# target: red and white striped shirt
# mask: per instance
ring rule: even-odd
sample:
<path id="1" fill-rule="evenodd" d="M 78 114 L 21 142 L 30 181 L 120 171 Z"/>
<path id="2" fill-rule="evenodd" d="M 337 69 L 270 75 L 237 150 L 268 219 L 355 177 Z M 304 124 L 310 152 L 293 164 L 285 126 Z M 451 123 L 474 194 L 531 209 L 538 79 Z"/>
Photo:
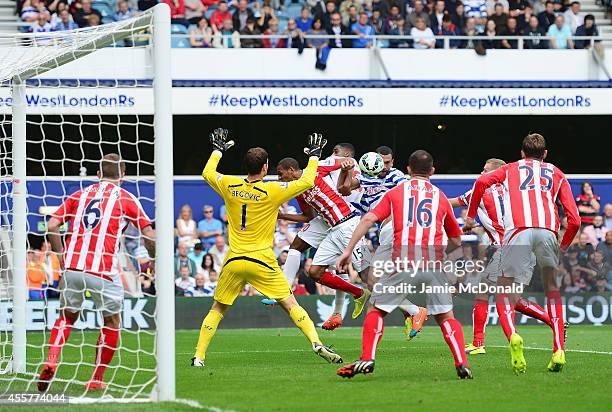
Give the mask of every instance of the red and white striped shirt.
<path id="1" fill-rule="evenodd" d="M 424 179 L 412 178 L 387 191 L 375 208 L 370 211 L 377 216 L 379 221 L 383 221 L 391 215 L 394 229 L 394 259 L 399 249 L 405 247 L 410 258 L 416 255 L 421 255 L 427 261 L 435 255 L 439 259 L 443 257 L 445 247 L 449 237 L 460 237 L 462 232 L 453 213 L 452 206 L 443 192 L 429 181 Z"/>
<path id="2" fill-rule="evenodd" d="M 70 195 L 52 216 L 62 223 L 70 221 L 70 229 L 66 249 L 64 253 L 65 268 L 91 273 L 100 276 L 108 280 L 113 280 L 118 274 L 118 254 L 121 235 L 130 222 L 141 230 L 152 224 L 144 211 L 138 199 L 129 192 L 108 181 L 100 181 Z"/>
<path id="3" fill-rule="evenodd" d="M 477 214 L 480 221 L 491 241 L 493 245 L 500 246 L 504 236 L 504 224 L 503 220 L 504 208 L 503 204 L 504 196 L 504 186 L 500 184 L 496 184 L 486 189 L 478 208 Z M 472 193 L 472 189 L 464 194 L 458 197 L 459 203 L 463 206 L 468 206 Z"/>
<path id="4" fill-rule="evenodd" d="M 354 212 L 354 208 L 349 201 L 338 192 L 337 187 L 339 172 L 343 158 L 329 158 L 320 162 L 317 170 L 317 174 L 313 188 L 307 190 L 296 198 L 302 210 L 309 206 L 320 215 L 327 224 L 334 227 L 339 221 Z"/>
<path id="5" fill-rule="evenodd" d="M 472 218 L 476 217 L 478 207 L 487 188 L 497 183 L 501 183 L 504 187 L 504 225 L 506 232 L 513 229 L 536 228 L 541 228 L 550 230 L 558 234 L 560 226 L 558 208 L 556 203 L 559 199 L 567 218 L 567 228 L 560 245 L 564 249 L 570 245 L 580 226 L 580 221 L 578 212 L 570 186 L 562 171 L 552 164 L 532 159 L 523 159 L 516 162 L 505 165 L 495 171 L 483 175 L 475 182 L 468 210 L 468 217 Z"/>

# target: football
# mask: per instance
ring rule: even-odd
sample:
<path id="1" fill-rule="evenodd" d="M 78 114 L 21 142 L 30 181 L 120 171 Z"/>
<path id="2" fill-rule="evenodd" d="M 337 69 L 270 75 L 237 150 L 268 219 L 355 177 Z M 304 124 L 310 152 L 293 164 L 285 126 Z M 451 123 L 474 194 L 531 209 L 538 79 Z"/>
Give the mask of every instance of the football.
<path id="1" fill-rule="evenodd" d="M 361 156 L 359 163 L 360 170 L 367 175 L 372 177 L 376 177 L 382 171 L 384 167 L 384 163 L 381 155 L 375 152 L 368 152 Z"/>

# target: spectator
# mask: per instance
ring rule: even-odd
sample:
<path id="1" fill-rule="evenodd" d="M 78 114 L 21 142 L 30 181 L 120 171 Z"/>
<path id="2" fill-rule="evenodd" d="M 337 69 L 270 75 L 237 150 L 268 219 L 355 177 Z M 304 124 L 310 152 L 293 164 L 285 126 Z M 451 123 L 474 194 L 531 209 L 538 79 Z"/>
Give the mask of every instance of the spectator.
<path id="1" fill-rule="evenodd" d="M 205 205 L 203 208 L 203 214 L 204 218 L 198 222 L 197 229 L 201 240 L 206 250 L 208 250 L 215 242 L 217 236 L 223 235 L 223 226 L 222 222 L 213 216 L 213 207 L 209 205 Z M 254 30 L 254 21 L 251 21 L 251 26 Z"/>
<path id="2" fill-rule="evenodd" d="M 503 11 L 508 14 L 509 9 L 509 5 L 508 0 L 486 0 L 487 6 L 487 12 L 489 16 L 493 15 L 495 12 L 495 8 L 498 4 L 502 6 Z"/>
<path id="3" fill-rule="evenodd" d="M 280 250 L 285 247 L 288 247 L 293 241 L 295 237 L 295 232 L 289 229 L 288 225 L 288 221 L 279 218 L 274 238 L 274 248 L 277 253 Z"/>
<path id="4" fill-rule="evenodd" d="M 397 27 L 396 23 L 399 17 L 401 16 L 399 6 L 393 4 L 391 6 L 389 14 L 385 17 L 383 25 L 383 32 L 386 34 L 390 34 L 393 29 Z M 405 26 L 405 20 L 403 25 Z M 404 26 L 404 31 L 406 29 Z"/>
<path id="5" fill-rule="evenodd" d="M 228 19 L 232 19 L 232 14 L 228 10 L 228 5 L 226 1 L 222 0 L 219 4 L 217 9 L 212 12 L 210 16 L 210 25 L 214 31 L 221 29 L 223 25 L 224 20 Z"/>
<path id="6" fill-rule="evenodd" d="M 463 34 L 467 36 L 477 36 L 479 33 L 476 27 L 476 19 L 471 17 L 466 20 L 466 26 Z M 475 49 L 476 41 L 472 39 L 468 40 L 464 40 L 461 47 L 469 49 Z"/>
<path id="7" fill-rule="evenodd" d="M 240 44 L 239 33 L 234 30 L 233 24 L 233 20 L 227 17 L 223 22 L 222 28 L 214 33 L 213 43 L 213 47 L 218 48 L 240 48 Z"/>
<path id="8" fill-rule="evenodd" d="M 390 31 L 389 35 L 402 36 L 406 36 L 410 35 L 410 31 L 406 28 L 405 19 L 400 16 L 395 20 L 394 28 Z M 389 42 L 389 48 L 406 48 L 410 47 L 410 41 L 407 39 L 400 39 L 396 40 L 392 39 Z"/>
<path id="9" fill-rule="evenodd" d="M 30 249 L 27 254 L 27 267 L 26 272 L 29 300 L 40 300 L 44 299 L 44 294 L 45 284 L 47 280 L 47 276 L 41 263 L 40 250 L 34 250 Z"/>
<path id="10" fill-rule="evenodd" d="M 298 296 L 304 296 L 309 295 L 308 291 L 304 285 L 299 283 L 299 277 L 296 277 L 292 286 L 293 295 Z"/>
<path id="11" fill-rule="evenodd" d="M 603 215 L 604 219 L 604 223 L 606 227 L 608 230 L 612 230 L 612 204 L 608 203 L 604 206 L 604 213 Z"/>
<path id="12" fill-rule="evenodd" d="M 92 4 L 91 0 L 81 0 L 81 8 L 77 9 L 77 10 L 73 16 L 74 20 L 81 28 L 90 26 L 89 21 L 92 15 L 96 15 L 98 17 L 98 21 L 101 21 L 102 17 L 101 13 L 96 9 L 92 8 Z"/>
<path id="13" fill-rule="evenodd" d="M 222 268 L 223 262 L 229 250 L 229 246 L 227 245 L 223 236 L 217 236 L 215 240 L 214 246 L 207 252 L 213 257 L 214 263 L 218 269 Z"/>
<path id="14" fill-rule="evenodd" d="M 570 29 L 572 34 L 574 34 L 579 26 L 584 25 L 584 16 L 580 12 L 580 3 L 577 1 L 573 1 L 568 9 L 564 12 L 565 23 Z"/>
<path id="15" fill-rule="evenodd" d="M 60 15 L 63 10 L 68 10 L 68 6 L 67 3 L 63 2 L 58 2 L 55 11 L 51 12 L 51 16 L 49 22 L 54 29 L 61 20 Z M 71 22 L 72 20 L 72 16 L 70 20 Z"/>
<path id="16" fill-rule="evenodd" d="M 287 259 L 289 248 L 289 246 L 284 246 L 280 251 L 277 257 L 277 262 L 282 271 L 282 269 L 283 269 Z"/>
<path id="17" fill-rule="evenodd" d="M 610 264 L 606 261 L 603 253 L 599 251 L 594 251 L 586 268 L 592 271 L 590 278 L 592 279 L 597 277 L 602 276 L 607 279 L 608 273 L 610 270 Z"/>
<path id="18" fill-rule="evenodd" d="M 327 39 L 321 38 L 311 38 L 306 40 L 307 47 L 317 49 L 317 54 L 322 49 L 327 46 Z M 312 28 L 306 34 L 313 35 L 322 35 L 326 34 L 323 29 L 322 24 L 323 26 L 321 18 L 316 18 L 312 24 Z"/>
<path id="19" fill-rule="evenodd" d="M 193 288 L 195 285 L 195 280 L 190 271 L 188 267 L 182 266 L 180 269 L 180 275 L 175 281 L 175 285 L 177 290 L 180 294 L 184 294 L 189 288 Z"/>
<path id="20" fill-rule="evenodd" d="M 450 14 L 445 14 L 442 20 L 442 30 L 435 34 L 443 36 L 456 36 L 460 34 L 460 33 L 452 21 Z M 461 43 L 460 40 L 454 39 L 449 41 L 449 49 L 455 49 L 459 47 Z M 436 41 L 436 48 L 444 48 L 444 40 L 440 39 Z"/>
<path id="21" fill-rule="evenodd" d="M 372 38 L 367 36 L 374 35 L 374 30 L 372 26 L 368 23 L 368 15 L 365 13 L 361 13 L 359 16 L 359 21 L 351 26 L 351 30 L 354 34 L 359 36 L 361 38 L 353 40 L 353 48 L 371 48 L 373 43 L 372 42 Z"/>
<path id="22" fill-rule="evenodd" d="M 151 296 L 155 296 L 156 294 L 154 279 L 149 275 L 145 273 L 141 273 L 139 277 L 140 283 L 140 287 L 141 291 L 144 295 Z"/>
<path id="23" fill-rule="evenodd" d="M 527 7 L 532 8 L 526 0 L 508 0 L 508 12 L 509 16 L 518 19 L 518 17 L 524 14 L 525 10 Z"/>
<path id="24" fill-rule="evenodd" d="M 194 286 L 189 288 L 185 291 L 184 296 L 189 297 L 199 297 L 212 296 L 214 293 L 214 291 L 206 287 L 206 281 L 203 275 L 199 274 L 194 277 Z"/>
<path id="25" fill-rule="evenodd" d="M 416 22 L 418 18 L 422 18 L 428 28 L 430 25 L 430 20 L 428 15 L 424 9 L 423 2 L 422 0 L 414 0 L 414 9 L 408 14 L 407 21 L 407 29 L 411 29 L 416 26 Z"/>
<path id="26" fill-rule="evenodd" d="M 254 14 L 252 10 L 248 6 L 247 0 L 238 0 L 238 6 L 236 10 L 233 15 L 233 26 L 236 30 L 240 32 L 246 27 L 247 21 L 249 18 L 254 19 Z"/>
<path id="27" fill-rule="evenodd" d="M 30 29 L 32 33 L 36 34 L 35 39 L 35 43 L 38 45 L 46 45 L 51 43 L 51 38 L 45 37 L 40 36 L 41 33 L 49 33 L 54 30 L 49 22 L 49 14 L 43 11 L 37 15 L 37 22 L 33 23 Z"/>
<path id="28" fill-rule="evenodd" d="M 119 1 L 117 4 L 117 11 L 113 16 L 113 21 L 122 21 L 130 18 L 135 16 L 135 13 L 129 8 L 128 3 L 127 1 Z"/>
<path id="29" fill-rule="evenodd" d="M 220 2 L 220 0 L 201 0 L 203 5 L 204 5 L 206 11 L 212 7 L 213 8 L 217 7 Z"/>
<path id="30" fill-rule="evenodd" d="M 517 26 L 517 20 L 513 17 L 509 17 L 507 21 L 507 25 L 506 30 L 501 33 L 501 35 L 506 36 L 518 36 L 519 34 Z M 507 49 L 515 49 L 518 47 L 517 40 L 513 40 L 503 39 L 501 43 L 502 48 Z"/>
<path id="31" fill-rule="evenodd" d="M 382 18 L 379 10 L 374 10 L 371 15 L 370 24 L 374 30 L 374 34 L 378 35 L 383 34 L 383 24 L 384 22 Z"/>
<path id="32" fill-rule="evenodd" d="M 605 240 L 598 244 L 596 250 L 603 254 L 604 258 L 607 263 L 612 264 L 612 230 L 608 230 L 605 235 Z"/>
<path id="33" fill-rule="evenodd" d="M 209 290 L 210 290 L 210 295 L 208 296 L 213 296 L 215 291 L 218 284 L 218 273 L 215 271 L 210 271 L 209 274 L 209 280 L 205 283 L 205 287 Z"/>
<path id="34" fill-rule="evenodd" d="M 287 28 L 283 34 L 287 36 L 286 39 L 286 48 L 297 48 L 299 53 L 303 51 L 305 44 L 304 40 L 303 33 L 297 26 L 295 19 L 289 19 L 287 24 Z"/>
<path id="35" fill-rule="evenodd" d="M 549 27 L 547 35 L 553 37 L 550 41 L 550 48 L 555 49 L 574 49 L 573 40 L 570 38 L 572 34 L 568 26 L 564 25 L 564 19 L 563 15 L 558 15 L 555 20 L 555 24 L 554 24 Z"/>
<path id="36" fill-rule="evenodd" d="M 138 0 L 137 4 L 138 6 L 138 10 L 143 11 L 145 11 L 153 7 L 158 4 L 158 0 Z"/>
<path id="37" fill-rule="evenodd" d="M 263 38 L 263 44 L 264 48 L 286 48 L 286 43 L 285 39 L 281 38 Z M 279 35 L 278 26 L 278 20 L 270 20 L 268 29 L 263 33 L 266 35 Z"/>
<path id="38" fill-rule="evenodd" d="M 577 266 L 586 266 L 594 250 L 594 246 L 590 243 L 587 234 L 581 233 L 578 238 L 578 242 L 574 243 L 568 250 L 568 254 L 570 255 L 570 259 L 572 258 L 571 254 L 576 253 L 575 257 L 577 261 Z"/>
<path id="39" fill-rule="evenodd" d="M 591 14 L 589 14 L 584 17 L 584 24 L 580 26 L 576 29 L 575 36 L 585 36 L 594 37 L 599 36 L 599 31 L 595 23 L 595 17 Z M 587 49 L 591 47 L 591 42 L 588 40 L 575 40 L 575 49 Z"/>
<path id="40" fill-rule="evenodd" d="M 487 13 L 487 8 L 485 0 L 464 0 L 465 10 L 465 16 L 468 18 L 475 18 L 475 26 L 479 33 L 483 33 L 486 23 L 488 14 Z"/>
<path id="41" fill-rule="evenodd" d="M 296 21 L 297 26 L 301 31 L 305 33 L 309 31 L 312 27 L 313 23 L 313 19 L 310 15 L 310 9 L 306 6 L 304 6 L 301 10 L 300 16 Z"/>
<path id="42" fill-rule="evenodd" d="M 204 275 L 208 279 L 210 271 L 215 271 L 217 272 L 221 270 L 221 265 L 217 265 L 215 262 L 215 259 L 211 253 L 207 253 L 203 258 L 200 264 L 198 272 Z"/>
<path id="43" fill-rule="evenodd" d="M 350 27 L 357 22 L 358 16 L 363 10 L 361 3 L 355 0 L 345 0 L 340 3 L 340 7 L 339 11 L 342 17 L 342 21 L 345 26 Z"/>
<path id="44" fill-rule="evenodd" d="M 92 14 L 89 19 L 88 21 L 89 23 L 88 27 L 95 27 L 100 25 L 101 23 L 101 19 L 98 15 L 94 14 Z"/>
<path id="45" fill-rule="evenodd" d="M 178 254 L 175 260 L 175 277 L 179 277 L 181 274 L 181 268 L 186 267 L 188 270 L 188 275 L 192 277 L 197 273 L 197 267 L 195 262 L 188 257 L 188 245 L 184 242 L 179 243 L 178 250 Z"/>
<path id="46" fill-rule="evenodd" d="M 224 226 L 224 232 L 226 232 L 226 230 L 228 223 L 228 218 L 225 204 L 222 204 L 219 208 L 219 216 Z"/>
<path id="47" fill-rule="evenodd" d="M 263 32 L 267 30 L 269 26 L 269 22 L 276 19 L 273 9 L 268 5 L 264 5 L 261 10 L 261 14 L 257 21 L 257 26 L 260 31 Z"/>
<path id="48" fill-rule="evenodd" d="M 329 35 L 333 35 L 337 36 L 342 35 L 349 35 L 350 31 L 347 27 L 342 25 L 342 20 L 340 14 L 336 12 L 332 14 L 330 19 L 331 25 L 327 32 Z M 330 38 L 327 45 L 331 48 L 350 48 L 352 44 L 351 39 Z"/>
<path id="49" fill-rule="evenodd" d="M 195 263 L 197 268 L 200 268 L 202 266 L 202 262 L 205 255 L 203 244 L 199 242 L 194 244 L 193 248 L 188 254 L 189 259 L 193 260 Z"/>
<path id="50" fill-rule="evenodd" d="M 205 9 L 204 4 L 199 0 L 184 0 L 184 5 L 185 9 L 184 13 L 185 15 L 185 19 L 191 24 L 196 24 L 204 17 Z"/>
<path id="51" fill-rule="evenodd" d="M 489 18 L 495 22 L 496 32 L 501 33 L 505 31 L 507 27 L 508 14 L 504 12 L 504 7 L 499 3 L 495 3 L 494 14 Z"/>
<path id="52" fill-rule="evenodd" d="M 178 218 L 176 221 L 176 226 L 177 232 L 178 242 L 186 242 L 191 246 L 197 238 L 196 224 L 193 219 L 191 207 L 187 203 L 181 207 Z"/>
<path id="53" fill-rule="evenodd" d="M 539 21 L 537 17 L 532 15 L 529 21 L 529 25 L 523 32 L 524 37 L 529 35 L 530 39 L 524 41 L 524 48 L 529 49 L 543 49 L 547 48 L 546 41 L 543 39 L 541 39 L 545 34 L 543 30 L 539 26 Z"/>
<path id="54" fill-rule="evenodd" d="M 59 298 L 59 283 L 61 276 L 61 272 L 60 259 L 57 254 L 52 251 L 49 241 L 44 241 L 41 246 L 40 263 L 46 274 L 46 283 L 47 285 L 46 294 L 48 298 Z"/>
<path id="55" fill-rule="evenodd" d="M 170 7 L 171 20 L 171 24 L 183 25 L 188 28 L 190 22 L 186 19 L 185 14 L 186 11 L 185 0 L 161 0 L 165 3 Z"/>
<path id="56" fill-rule="evenodd" d="M 583 232 L 589 238 L 588 242 L 592 244 L 593 246 L 597 246 L 600 242 L 604 241 L 606 233 L 608 230 L 605 226 L 603 217 L 599 215 L 593 216 L 592 224 L 588 225 L 584 227 Z"/>
<path id="57" fill-rule="evenodd" d="M 518 30 L 521 34 L 529 25 L 529 21 L 533 15 L 533 8 L 529 5 L 527 5 L 524 10 L 524 13 L 520 14 L 517 18 L 516 16 Z"/>
<path id="58" fill-rule="evenodd" d="M 461 1 L 457 1 L 456 5 L 455 10 L 451 15 L 451 21 L 455 26 L 458 33 L 462 34 L 465 30 L 467 22 L 467 18 L 465 14 L 465 9 L 463 4 Z"/>
<path id="59" fill-rule="evenodd" d="M 193 28 L 189 31 L 190 44 L 192 48 L 207 48 L 212 46 L 212 31 L 208 24 L 207 20 L 202 16 L 197 23 L 197 27 Z"/>
<path id="60" fill-rule="evenodd" d="M 501 41 L 494 39 L 488 39 L 497 35 L 497 30 L 495 20 L 491 19 L 486 22 L 485 30 L 481 37 L 480 44 L 484 49 L 497 49 L 501 48 Z"/>
<path id="61" fill-rule="evenodd" d="M 603 275 L 598 275 L 596 278 L 595 283 L 595 287 L 593 288 L 593 292 L 597 293 L 601 293 L 610 291 L 612 290 L 612 286 L 608 281 L 607 277 Z"/>
<path id="62" fill-rule="evenodd" d="M 420 17 L 416 19 L 416 25 L 411 29 L 410 34 L 413 38 L 413 47 L 416 49 L 426 49 L 435 47 L 435 40 L 434 35 L 431 29 L 427 27 L 424 19 Z"/>
<path id="63" fill-rule="evenodd" d="M 436 0 L 435 4 L 434 9 L 430 16 L 430 26 L 433 32 L 438 33 L 442 32 L 442 23 L 444 15 L 448 13 L 445 12 L 445 0 Z"/>
<path id="64" fill-rule="evenodd" d="M 325 15 L 326 9 L 326 0 L 307 0 L 306 3 L 311 8 L 310 11 L 313 18 L 321 18 L 321 20 L 324 13 Z"/>
<path id="65" fill-rule="evenodd" d="M 538 19 L 540 28 L 544 31 L 547 32 L 550 26 L 554 24 L 556 16 L 554 12 L 554 4 L 551 0 L 545 2 L 545 10 L 538 14 Z"/>
<path id="66" fill-rule="evenodd" d="M 581 194 L 576 199 L 577 204 L 582 225 L 587 225 L 592 223 L 594 217 L 599 213 L 600 207 L 600 197 L 594 193 L 593 185 L 589 182 L 583 182 L 581 188 Z"/>
<path id="67" fill-rule="evenodd" d="M 240 35 L 258 35 L 262 33 L 257 25 L 254 18 L 250 17 L 247 19 L 247 23 L 244 28 L 240 30 Z M 262 39 L 254 38 L 241 38 L 241 48 L 263 48 L 263 43 Z M 223 229 L 222 222 L 218 221 L 221 226 L 221 233 Z"/>
<path id="68" fill-rule="evenodd" d="M 21 20 L 28 23 L 36 23 L 37 19 L 40 12 L 47 11 L 43 1 L 39 0 L 25 0 L 22 7 L 20 15 Z"/>
<path id="69" fill-rule="evenodd" d="M 331 20 L 332 16 L 336 13 L 336 4 L 334 0 L 327 0 L 326 4 L 325 5 L 325 13 L 324 13 L 320 16 L 323 22 L 324 27 L 326 31 L 330 29 L 332 26 Z"/>

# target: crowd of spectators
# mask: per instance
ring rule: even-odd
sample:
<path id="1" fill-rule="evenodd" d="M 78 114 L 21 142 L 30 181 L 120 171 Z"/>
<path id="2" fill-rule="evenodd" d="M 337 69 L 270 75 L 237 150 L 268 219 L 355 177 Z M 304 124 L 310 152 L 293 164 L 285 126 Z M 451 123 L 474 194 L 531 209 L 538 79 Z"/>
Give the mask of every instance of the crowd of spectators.
<path id="1" fill-rule="evenodd" d="M 479 36 L 476 40 L 449 40 L 450 48 L 516 49 L 519 41 L 490 39 L 491 36 L 529 36 L 523 47 L 539 49 L 544 48 L 566 49 L 591 47 L 590 41 L 572 40 L 571 36 L 599 36 L 594 15 L 582 13 L 580 2 L 563 0 L 302 0 L 298 9 L 288 0 L 160 0 L 170 5 L 172 24 L 184 27 L 188 37 L 187 47 L 250 48 L 314 48 L 324 53 L 330 48 L 370 48 L 374 42 L 371 35 L 412 36 L 412 39 L 392 39 L 380 44 L 393 48 L 413 47 L 419 49 L 444 48 L 444 42 L 433 37 L 462 35 Z M 91 0 L 21 0 L 19 10 L 22 21 L 32 24 L 31 31 L 39 33 L 94 26 L 107 22 L 127 19 L 155 5 L 158 0 L 99 0 L 98 7 L 104 6 L 104 14 L 93 5 Z M 358 35 L 358 39 L 348 40 L 307 38 L 303 35 Z M 263 39 L 240 37 L 240 35 L 279 35 L 283 37 Z M 543 39 L 544 35 L 552 37 L 550 41 Z"/>

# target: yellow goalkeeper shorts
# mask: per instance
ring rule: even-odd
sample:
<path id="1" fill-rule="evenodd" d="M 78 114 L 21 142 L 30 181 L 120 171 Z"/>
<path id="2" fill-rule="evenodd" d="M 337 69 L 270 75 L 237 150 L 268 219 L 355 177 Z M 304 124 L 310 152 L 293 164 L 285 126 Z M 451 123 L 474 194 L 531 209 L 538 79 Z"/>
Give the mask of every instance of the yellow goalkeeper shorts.
<path id="1" fill-rule="evenodd" d="M 248 255 L 242 254 L 235 254 L 230 251 L 226 257 L 224 263 L 214 295 L 214 299 L 222 304 L 231 305 L 247 283 L 251 285 L 266 297 L 280 301 L 288 297 L 292 294 L 292 290 L 279 266 L 272 250 L 251 251 Z"/>

